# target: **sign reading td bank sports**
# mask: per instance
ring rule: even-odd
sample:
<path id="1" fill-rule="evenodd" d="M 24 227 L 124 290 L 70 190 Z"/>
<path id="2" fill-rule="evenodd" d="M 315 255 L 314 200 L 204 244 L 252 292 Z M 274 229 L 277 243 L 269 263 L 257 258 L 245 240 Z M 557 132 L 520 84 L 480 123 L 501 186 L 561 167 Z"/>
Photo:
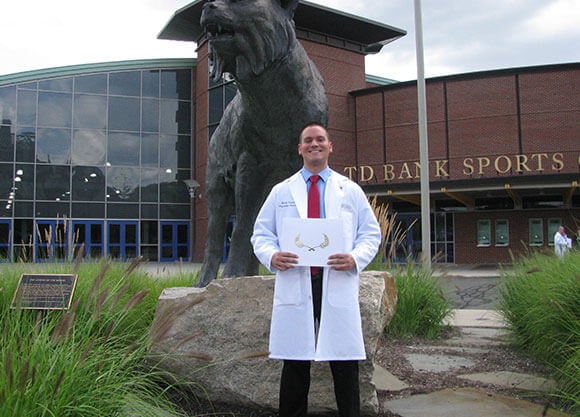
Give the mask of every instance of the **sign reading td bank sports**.
<path id="1" fill-rule="evenodd" d="M 469 178 L 508 176 L 527 174 L 570 173 L 577 172 L 580 166 L 580 154 L 554 152 L 556 153 L 543 153 L 521 154 L 489 156 L 478 156 L 450 159 L 438 159 L 429 161 L 431 179 L 448 179 L 457 180 Z M 420 179 L 420 161 L 399 161 L 390 163 L 370 165 L 346 166 L 343 171 L 353 180 L 361 182 L 396 182 Z"/>

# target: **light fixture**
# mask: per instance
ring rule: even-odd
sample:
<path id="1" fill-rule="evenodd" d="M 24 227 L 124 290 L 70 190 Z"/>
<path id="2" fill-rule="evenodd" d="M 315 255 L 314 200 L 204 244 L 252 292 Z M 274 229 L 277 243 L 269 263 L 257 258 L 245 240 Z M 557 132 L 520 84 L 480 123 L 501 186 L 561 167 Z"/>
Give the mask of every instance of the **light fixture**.
<path id="1" fill-rule="evenodd" d="M 193 179 L 185 179 L 187 180 L 183 180 L 188 189 L 190 196 L 192 199 L 196 197 L 201 198 L 202 196 L 200 192 L 198 195 L 197 191 L 200 187 L 200 186 L 199 182 Z"/>
<path id="2" fill-rule="evenodd" d="M 19 175 L 23 175 L 23 171 L 24 170 L 20 169 L 16 171 L 16 175 L 21 176 Z"/>

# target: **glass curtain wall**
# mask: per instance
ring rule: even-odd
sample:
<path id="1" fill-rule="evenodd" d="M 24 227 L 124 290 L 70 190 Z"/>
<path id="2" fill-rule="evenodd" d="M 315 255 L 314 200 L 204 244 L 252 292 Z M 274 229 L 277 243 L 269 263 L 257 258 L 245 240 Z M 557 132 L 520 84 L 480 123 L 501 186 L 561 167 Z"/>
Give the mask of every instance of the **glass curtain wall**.
<path id="1" fill-rule="evenodd" d="M 183 180 L 191 178 L 192 116 L 192 69 L 146 69 L 138 70 L 99 72 L 26 82 L 0 87 L 0 199 L 1 241 L 4 245 L 0 255 L 11 260 L 40 261 L 39 246 L 42 254 L 51 255 L 49 238 L 67 239 L 65 249 L 57 252 L 61 258 L 71 255 L 67 248 L 79 248 L 78 241 L 86 242 L 85 256 L 133 257 L 139 254 L 155 262 L 160 259 L 159 240 L 160 222 L 191 222 L 190 197 Z M 117 240 L 125 234 L 111 236 L 109 222 L 125 231 L 137 225 L 129 243 Z M 163 256 L 167 260 L 189 257 L 189 239 L 186 252 L 180 247 L 179 254 Z M 54 224 L 60 234 L 49 236 L 51 229 L 37 225 Z M 115 239 L 115 245 L 102 245 L 111 239 Z M 117 245 L 128 245 L 130 250 L 119 249 Z"/>

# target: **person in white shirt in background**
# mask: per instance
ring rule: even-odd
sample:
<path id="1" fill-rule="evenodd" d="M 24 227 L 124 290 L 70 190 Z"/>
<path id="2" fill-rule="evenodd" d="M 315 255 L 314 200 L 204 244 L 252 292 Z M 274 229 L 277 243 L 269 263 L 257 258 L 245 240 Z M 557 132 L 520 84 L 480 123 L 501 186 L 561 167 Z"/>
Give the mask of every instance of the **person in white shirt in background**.
<path id="1" fill-rule="evenodd" d="M 554 243 L 555 251 L 556 255 L 560 258 L 564 257 L 567 252 L 571 249 L 572 245 L 572 239 L 568 238 L 564 227 L 560 226 L 554 237 Z"/>

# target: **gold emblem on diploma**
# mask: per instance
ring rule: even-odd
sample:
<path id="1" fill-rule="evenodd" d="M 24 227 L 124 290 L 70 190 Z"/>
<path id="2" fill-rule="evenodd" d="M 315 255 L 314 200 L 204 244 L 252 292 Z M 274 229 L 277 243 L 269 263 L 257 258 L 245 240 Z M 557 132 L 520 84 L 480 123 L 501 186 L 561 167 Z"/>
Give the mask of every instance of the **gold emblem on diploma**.
<path id="1" fill-rule="evenodd" d="M 300 238 L 300 234 L 297 235 L 294 241 L 296 247 L 300 248 L 304 248 L 304 247 L 308 248 L 308 251 L 314 251 L 318 248 L 323 249 L 329 246 L 330 242 L 330 241 L 329 237 L 325 234 L 323 232 L 323 241 L 319 245 L 313 246 L 308 245 L 302 242 Z"/>

